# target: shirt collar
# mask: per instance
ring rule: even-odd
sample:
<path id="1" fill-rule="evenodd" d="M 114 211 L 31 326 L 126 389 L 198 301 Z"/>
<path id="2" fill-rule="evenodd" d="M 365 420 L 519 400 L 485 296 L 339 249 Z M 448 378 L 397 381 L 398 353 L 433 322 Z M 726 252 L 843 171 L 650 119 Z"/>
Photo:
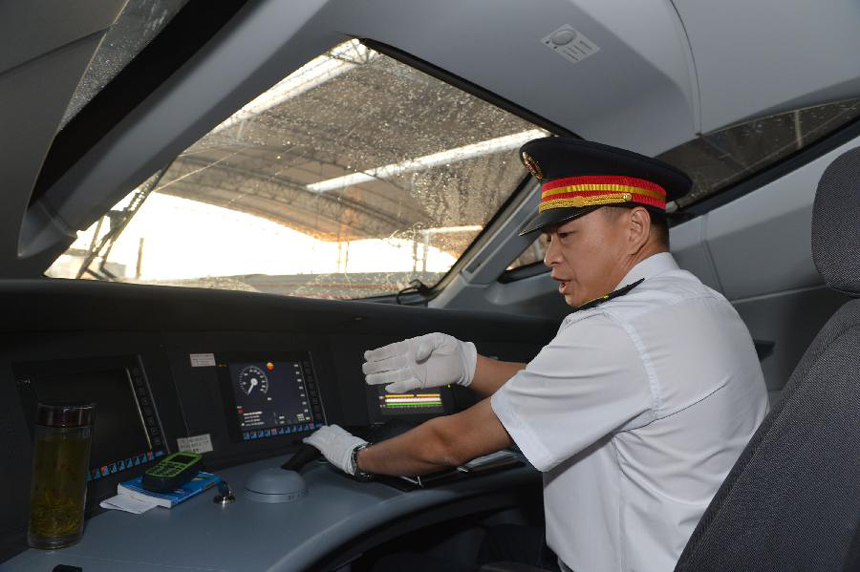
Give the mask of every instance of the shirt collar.
<path id="1" fill-rule="evenodd" d="M 662 252 L 653 255 L 637 263 L 618 284 L 615 289 L 616 290 L 641 279 L 646 279 L 671 271 L 680 269 L 671 253 L 667 252 Z"/>

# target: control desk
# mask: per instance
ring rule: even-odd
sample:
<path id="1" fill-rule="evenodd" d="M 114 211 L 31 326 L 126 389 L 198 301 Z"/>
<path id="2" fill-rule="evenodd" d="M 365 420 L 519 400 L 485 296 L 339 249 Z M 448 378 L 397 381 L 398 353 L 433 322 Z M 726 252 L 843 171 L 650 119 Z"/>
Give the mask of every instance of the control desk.
<path id="1" fill-rule="evenodd" d="M 98 286 L 57 295 L 53 286 L 46 287 L 54 294 L 22 309 L 19 320 L 12 311 L 7 333 L 0 332 L 0 416 L 7 421 L 0 458 L 5 468 L 0 480 L 7 494 L 0 522 L 0 570 L 51 570 L 57 563 L 81 566 L 86 570 L 154 570 L 189 568 L 208 570 L 273 570 L 336 569 L 367 550 L 433 524 L 466 515 L 496 511 L 533 501 L 541 478 L 528 464 L 407 492 L 383 482 L 358 483 L 319 460 L 301 470 L 309 494 L 299 499 L 279 504 L 259 502 L 244 487 L 260 470 L 280 467 L 301 445 L 301 440 L 322 425 L 336 423 L 358 433 L 391 420 L 412 424 L 467 408 L 475 399 L 469 390 L 456 386 L 395 395 L 365 383 L 361 371 L 364 350 L 428 331 L 444 331 L 475 341 L 480 352 L 508 360 L 528 361 L 553 334 L 557 325 L 547 320 L 359 304 L 327 303 L 171 290 L 169 300 L 145 300 L 159 309 L 157 317 L 145 307 L 131 308 L 138 317 L 134 331 L 107 310 L 84 316 L 72 316 L 67 324 L 57 322 L 54 304 L 72 308 L 68 297 L 101 297 Z M 24 537 L 28 508 L 35 403 L 53 400 L 90 401 L 96 403 L 85 532 L 79 545 L 51 552 L 26 549 Z M 231 486 L 237 502 L 223 506 L 213 502 L 214 488 L 171 509 L 155 508 L 141 515 L 102 510 L 98 503 L 116 494 L 117 484 L 140 475 L 166 455 L 184 449 L 202 451 L 205 469 L 221 475 Z M 164 290 L 131 288 L 125 308 L 139 304 L 140 292 L 157 297 Z M 223 300 L 244 302 L 242 315 L 225 317 Z M 56 322 L 50 334 L 32 327 L 42 319 Z M 195 304 L 171 313 L 169 305 L 189 297 Z M 195 328 L 181 327 L 191 315 Z"/>
<path id="2" fill-rule="evenodd" d="M 307 496 L 288 503 L 270 504 L 250 500 L 243 484 L 261 469 L 278 466 L 290 456 L 282 456 L 218 471 L 233 487 L 237 502 L 223 506 L 213 502 L 215 488 L 169 510 L 157 508 L 138 516 L 111 510 L 88 520 L 83 540 L 77 545 L 57 551 L 29 550 L 0 565 L 2 571 L 46 571 L 59 564 L 79 566 L 87 572 L 124 570 L 130 572 L 181 569 L 232 571 L 267 570 L 289 571 L 313 569 L 336 570 L 372 546 L 436 523 L 469 514 L 512 507 L 527 500 L 523 490 L 539 482 L 538 473 L 525 467 L 489 474 L 478 478 L 436 488 L 404 492 L 381 483 L 352 481 L 322 462 L 314 463 L 303 472 L 308 489 Z M 396 520 L 396 527 L 385 527 Z"/>

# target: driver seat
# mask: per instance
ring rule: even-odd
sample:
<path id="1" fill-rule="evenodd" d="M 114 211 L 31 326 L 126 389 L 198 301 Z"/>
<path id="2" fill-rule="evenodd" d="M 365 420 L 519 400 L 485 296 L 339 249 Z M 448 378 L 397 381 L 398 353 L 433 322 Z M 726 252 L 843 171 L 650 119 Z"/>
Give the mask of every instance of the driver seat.
<path id="1" fill-rule="evenodd" d="M 710 503 L 687 544 L 676 567 L 677 572 L 709 572 L 765 569 L 772 570 L 832 570 L 855 569 L 860 563 L 860 345 L 860 299 L 846 302 L 826 323 L 798 363 L 777 404 L 763 422 Z M 814 201 L 812 224 L 812 255 L 818 272 L 830 288 L 853 297 L 860 297 L 860 147 L 840 155 L 823 173 Z"/>

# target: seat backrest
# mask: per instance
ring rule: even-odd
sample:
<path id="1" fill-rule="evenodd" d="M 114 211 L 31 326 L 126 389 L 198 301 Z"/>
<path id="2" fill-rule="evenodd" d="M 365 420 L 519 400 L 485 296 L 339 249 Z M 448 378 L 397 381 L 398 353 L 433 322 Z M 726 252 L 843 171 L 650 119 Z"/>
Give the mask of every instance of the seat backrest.
<path id="1" fill-rule="evenodd" d="M 860 300 L 851 300 L 841 307 L 822 328 L 795 369 L 778 402 L 760 426 L 710 504 L 681 555 L 675 571 L 808 570 L 840 570 L 859 562 L 860 516 Z M 839 156 L 825 171 L 819 184 L 813 209 L 812 234 L 813 261 L 829 287 L 854 297 L 860 296 L 860 147 Z"/>

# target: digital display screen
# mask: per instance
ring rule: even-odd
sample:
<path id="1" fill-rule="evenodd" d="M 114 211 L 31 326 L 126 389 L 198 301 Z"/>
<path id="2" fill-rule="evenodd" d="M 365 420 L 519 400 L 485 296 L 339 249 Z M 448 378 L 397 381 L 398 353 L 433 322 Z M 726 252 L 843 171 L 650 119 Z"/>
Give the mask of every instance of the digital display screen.
<path id="1" fill-rule="evenodd" d="M 176 455 L 172 457 L 171 456 L 170 461 L 182 464 L 186 464 L 196 459 L 197 458 L 187 455 Z"/>
<path id="2" fill-rule="evenodd" d="M 228 362 L 232 394 L 235 401 L 235 410 L 242 439 L 247 440 L 313 429 L 318 421 L 314 416 L 301 362 L 297 361 L 266 361 L 246 362 Z"/>
<path id="3" fill-rule="evenodd" d="M 428 389 L 405 393 L 388 393 L 382 385 L 377 387 L 378 394 L 377 400 L 380 413 L 384 415 L 401 415 L 419 414 L 423 415 L 444 413 L 444 406 L 441 393 L 438 388 Z"/>
<path id="4" fill-rule="evenodd" d="M 30 398 L 27 406 L 33 409 L 30 414 L 35 415 L 35 402 L 76 402 L 80 403 L 93 402 L 95 406 L 90 466 L 97 469 L 122 463 L 124 469 L 126 460 L 150 457 L 152 448 L 135 396 L 134 389 L 126 369 L 120 368 L 80 372 L 48 372 L 32 375 L 28 378 L 30 389 L 35 395 Z"/>

